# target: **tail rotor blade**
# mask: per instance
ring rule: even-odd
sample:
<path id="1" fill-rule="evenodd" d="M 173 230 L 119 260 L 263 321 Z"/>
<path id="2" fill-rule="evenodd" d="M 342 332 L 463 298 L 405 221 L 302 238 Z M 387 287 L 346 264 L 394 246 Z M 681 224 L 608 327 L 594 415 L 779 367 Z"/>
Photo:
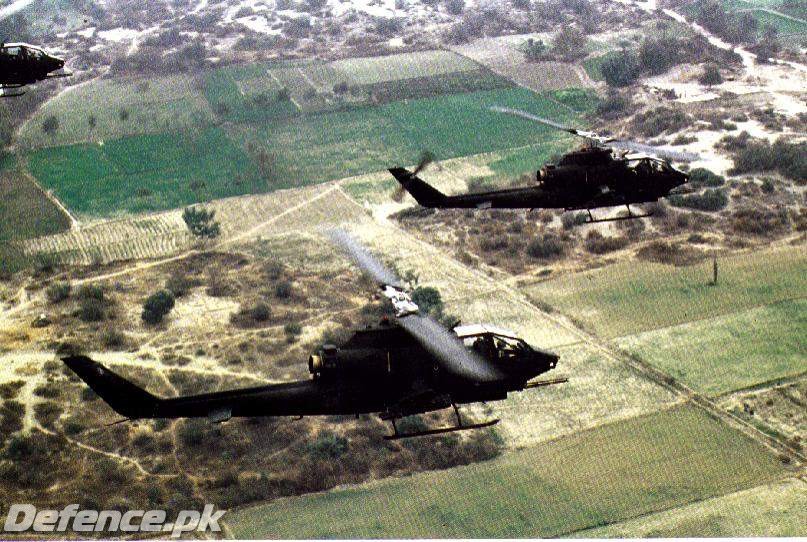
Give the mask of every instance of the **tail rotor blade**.
<path id="1" fill-rule="evenodd" d="M 416 175 L 426 167 L 434 161 L 435 157 L 433 153 L 427 150 L 422 153 L 418 164 L 414 170 L 413 169 L 412 175 Z"/>

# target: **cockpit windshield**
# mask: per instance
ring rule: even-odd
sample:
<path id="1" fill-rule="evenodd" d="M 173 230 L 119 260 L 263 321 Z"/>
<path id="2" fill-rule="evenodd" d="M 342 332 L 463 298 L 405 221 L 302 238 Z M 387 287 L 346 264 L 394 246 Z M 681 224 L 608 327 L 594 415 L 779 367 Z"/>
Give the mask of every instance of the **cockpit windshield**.
<path id="1" fill-rule="evenodd" d="M 654 158 L 646 157 L 635 161 L 635 162 L 632 166 L 635 171 L 644 173 L 655 172 L 667 172 L 671 171 L 671 167 L 667 162 Z"/>
<path id="2" fill-rule="evenodd" d="M 486 359 L 493 361 L 504 361 L 517 359 L 523 354 L 531 351 L 531 347 L 523 340 L 511 337 L 490 333 L 480 334 L 480 335 L 464 337 L 463 341 L 466 347 L 474 350 Z"/>

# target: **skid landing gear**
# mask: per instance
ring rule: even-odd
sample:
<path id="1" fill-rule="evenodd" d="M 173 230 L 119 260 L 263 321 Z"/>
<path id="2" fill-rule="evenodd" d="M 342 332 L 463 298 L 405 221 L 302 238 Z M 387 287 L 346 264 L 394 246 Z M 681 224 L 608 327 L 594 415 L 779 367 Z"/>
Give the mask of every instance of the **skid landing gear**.
<path id="1" fill-rule="evenodd" d="M 474 424 L 463 424 L 458 407 L 452 403 L 455 413 L 457 421 L 456 426 L 450 427 L 432 429 L 410 433 L 399 433 L 396 423 L 396 418 L 390 418 L 393 430 L 393 434 L 384 436 L 384 440 L 394 440 L 447 433 L 489 427 L 497 424 L 500 420 L 496 419 Z"/>
<path id="2" fill-rule="evenodd" d="M 628 205 L 625 205 L 628 211 L 628 215 L 624 216 L 610 217 L 612 218 L 595 219 L 592 214 L 590 209 L 586 209 L 588 215 L 587 219 L 585 223 L 589 224 L 596 223 L 609 222 L 635 219 L 649 217 L 654 213 L 650 212 L 641 214 L 634 214 Z"/>

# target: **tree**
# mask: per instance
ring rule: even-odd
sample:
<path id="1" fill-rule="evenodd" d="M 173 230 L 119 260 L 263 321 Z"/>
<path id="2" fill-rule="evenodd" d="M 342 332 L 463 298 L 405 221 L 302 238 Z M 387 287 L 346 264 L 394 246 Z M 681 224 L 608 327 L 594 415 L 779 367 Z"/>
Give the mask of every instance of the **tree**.
<path id="1" fill-rule="evenodd" d="M 148 324 L 153 325 L 161 322 L 166 315 L 171 311 L 175 304 L 175 299 L 173 294 L 170 290 L 163 289 L 153 294 L 147 298 L 143 305 L 143 310 L 141 314 L 142 320 Z"/>
<path id="2" fill-rule="evenodd" d="M 565 60 L 570 61 L 583 56 L 586 54 L 587 39 L 582 31 L 572 26 L 565 26 L 555 37 L 553 41 L 553 50 L 555 54 Z"/>
<path id="3" fill-rule="evenodd" d="M 214 220 L 215 214 L 215 210 L 208 210 L 201 208 L 187 207 L 183 212 L 182 218 L 189 230 L 195 237 L 202 238 L 207 238 L 211 239 L 219 236 L 220 232 L 220 224 Z"/>
<path id="4" fill-rule="evenodd" d="M 125 122 L 129 117 L 130 113 L 129 112 L 126 108 L 121 108 L 118 113 L 118 114 L 120 120 Z"/>
<path id="5" fill-rule="evenodd" d="M 96 115 L 90 115 L 88 118 L 88 125 L 90 129 L 94 129 L 95 128 L 97 124 L 97 120 L 95 116 Z"/>
<path id="6" fill-rule="evenodd" d="M 439 291 L 432 287 L 418 287 L 411 294 L 412 301 L 425 313 L 438 317 L 443 314 L 444 305 Z"/>
<path id="7" fill-rule="evenodd" d="M 717 66 L 713 64 L 707 64 L 704 68 L 703 73 L 699 76 L 698 80 L 700 84 L 709 86 L 710 87 L 714 85 L 722 83 L 723 79 Z"/>
<path id="8" fill-rule="evenodd" d="M 527 61 L 532 62 L 539 61 L 544 57 L 547 48 L 545 43 L 541 39 L 536 40 L 530 37 L 527 41 L 525 48 L 525 57 Z"/>
<path id="9" fill-rule="evenodd" d="M 51 135 L 57 131 L 59 127 L 59 121 L 57 117 L 53 115 L 48 115 L 44 120 L 42 124 L 42 131 L 47 134 Z"/>
<path id="10" fill-rule="evenodd" d="M 609 86 L 616 87 L 621 87 L 629 85 L 635 81 L 640 73 L 639 60 L 636 52 L 624 49 L 619 52 L 609 56 L 602 62 L 601 71 L 606 82 Z"/>

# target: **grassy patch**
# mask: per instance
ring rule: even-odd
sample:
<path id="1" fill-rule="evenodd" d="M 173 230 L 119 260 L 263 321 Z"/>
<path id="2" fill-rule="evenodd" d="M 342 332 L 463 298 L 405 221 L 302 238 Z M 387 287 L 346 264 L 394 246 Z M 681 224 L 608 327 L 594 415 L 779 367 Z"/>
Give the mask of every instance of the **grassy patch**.
<path id="1" fill-rule="evenodd" d="M 689 538 L 712 537 L 717 538 L 740 537 L 798 537 L 804 534 L 804 506 L 805 502 L 804 483 L 797 479 L 790 479 L 674 509 L 608 526 L 574 533 L 575 538 Z"/>
<path id="2" fill-rule="evenodd" d="M 783 302 L 742 312 L 650 332 L 617 340 L 619 346 L 630 351 L 698 390 L 709 395 L 716 395 L 779 378 L 796 375 L 805 370 L 804 361 L 807 357 L 807 347 L 803 340 L 807 333 L 807 300 Z"/>
<path id="3" fill-rule="evenodd" d="M 182 76 L 135 79 L 100 80 L 73 88 L 46 103 L 20 130 L 19 139 L 20 146 L 30 148 L 102 141 L 140 134 L 197 129 L 210 123 L 213 117 L 207 104 L 190 76 Z M 45 133 L 42 128 L 43 122 L 50 117 L 56 117 L 59 126 L 53 133 Z"/>
<path id="4" fill-rule="evenodd" d="M 134 136 L 111 141 L 102 146 L 86 144 L 40 150 L 32 154 L 29 159 L 31 171 L 43 185 L 53 190 L 68 207 L 80 213 L 103 216 L 125 211 L 137 212 L 167 209 L 229 196 L 266 191 L 266 183 L 260 180 L 251 159 L 227 137 L 221 129 L 211 128 L 199 133 L 162 134 Z"/>
<path id="5" fill-rule="evenodd" d="M 230 512 L 227 521 L 236 538 L 325 538 L 550 537 L 629 518 L 756 485 L 783 471 L 779 461 L 766 450 L 695 409 L 683 407 L 590 430 L 515 452 L 485 463 L 298 498 L 286 499 L 261 506 Z"/>
<path id="6" fill-rule="evenodd" d="M 531 297 L 547 303 L 580 320 L 601 336 L 611 338 L 684 323 L 696 319 L 709 318 L 740 310 L 803 296 L 807 288 L 807 276 L 804 272 L 807 256 L 802 247 L 782 247 L 763 251 L 730 255 L 719 259 L 719 284 L 711 287 L 712 263 L 707 261 L 687 267 L 678 267 L 639 261 L 625 262 L 586 272 L 567 275 L 524 288 Z"/>

